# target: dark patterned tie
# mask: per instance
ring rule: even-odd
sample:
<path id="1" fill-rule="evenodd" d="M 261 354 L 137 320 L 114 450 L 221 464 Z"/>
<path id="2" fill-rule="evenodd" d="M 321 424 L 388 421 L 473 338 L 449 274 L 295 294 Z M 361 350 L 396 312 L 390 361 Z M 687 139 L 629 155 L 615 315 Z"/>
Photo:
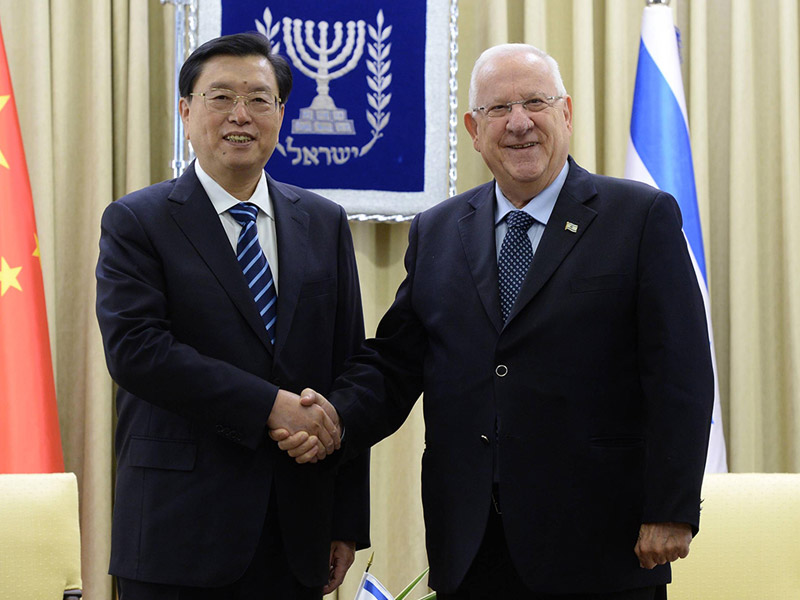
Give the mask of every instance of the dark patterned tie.
<path id="1" fill-rule="evenodd" d="M 498 261 L 499 289 L 502 314 L 504 323 L 507 320 L 533 258 L 532 246 L 527 232 L 534 222 L 534 218 L 522 210 L 514 210 L 507 215 L 506 220 L 508 228 L 503 240 Z"/>
<path id="2" fill-rule="evenodd" d="M 275 327 L 277 316 L 277 296 L 272 273 L 266 258 L 258 241 L 256 222 L 258 207 L 250 203 L 239 203 L 228 211 L 242 227 L 237 244 L 237 258 L 264 323 L 270 341 L 274 346 L 275 338 Z"/>

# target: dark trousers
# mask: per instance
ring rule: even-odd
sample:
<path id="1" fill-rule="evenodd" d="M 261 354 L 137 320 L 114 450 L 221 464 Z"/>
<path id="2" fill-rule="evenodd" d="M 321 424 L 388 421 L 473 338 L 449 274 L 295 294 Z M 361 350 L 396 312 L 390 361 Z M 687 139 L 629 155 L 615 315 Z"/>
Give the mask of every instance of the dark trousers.
<path id="1" fill-rule="evenodd" d="M 279 532 L 277 506 L 271 499 L 267 516 L 253 560 L 242 577 L 231 585 L 217 588 L 199 588 L 151 583 L 121 578 L 117 578 L 120 600 L 296 600 L 320 600 L 322 596 L 322 587 L 309 588 L 302 585 L 294 576 L 288 564 Z"/>
<path id="2" fill-rule="evenodd" d="M 455 593 L 449 594 L 437 592 L 437 600 L 495 600 L 499 598 L 513 598 L 517 600 L 666 600 L 666 585 L 612 593 L 555 595 L 533 593 L 523 582 L 512 562 L 503 530 L 501 517 L 492 509 L 484 538 L 477 554 L 460 587 Z"/>

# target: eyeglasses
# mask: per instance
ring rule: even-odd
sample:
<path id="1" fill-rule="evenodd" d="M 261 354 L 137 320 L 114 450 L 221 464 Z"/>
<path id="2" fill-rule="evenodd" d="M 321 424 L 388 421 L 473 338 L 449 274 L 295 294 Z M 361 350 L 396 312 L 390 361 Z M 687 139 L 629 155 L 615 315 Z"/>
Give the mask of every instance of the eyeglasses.
<path id="1" fill-rule="evenodd" d="M 244 95 L 238 95 L 234 91 L 220 88 L 213 88 L 204 93 L 191 93 L 190 96 L 202 96 L 206 107 L 210 111 L 225 114 L 233 112 L 240 99 L 246 107 L 252 115 L 266 115 L 275 112 L 281 103 L 281 99 L 267 92 L 254 92 Z"/>
<path id="2" fill-rule="evenodd" d="M 559 100 L 564 96 L 535 96 L 528 99 L 509 102 L 504 104 L 498 104 L 490 106 L 486 106 L 476 107 L 472 109 L 473 112 L 477 111 L 482 113 L 491 118 L 497 118 L 504 117 L 511 113 L 513 106 L 519 104 L 527 112 L 536 113 L 554 105 Z"/>

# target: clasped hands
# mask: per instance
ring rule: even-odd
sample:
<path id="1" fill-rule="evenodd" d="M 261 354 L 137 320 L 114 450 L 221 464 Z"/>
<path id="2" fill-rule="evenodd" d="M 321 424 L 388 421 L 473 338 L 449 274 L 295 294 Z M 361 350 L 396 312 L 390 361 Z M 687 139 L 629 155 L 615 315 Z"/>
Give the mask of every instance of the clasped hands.
<path id="1" fill-rule="evenodd" d="M 299 463 L 316 463 L 341 447 L 341 433 L 339 415 L 325 397 L 309 388 L 305 388 L 300 396 L 284 390 L 279 390 L 267 422 L 270 438 L 277 442 L 280 449 L 286 452 Z"/>

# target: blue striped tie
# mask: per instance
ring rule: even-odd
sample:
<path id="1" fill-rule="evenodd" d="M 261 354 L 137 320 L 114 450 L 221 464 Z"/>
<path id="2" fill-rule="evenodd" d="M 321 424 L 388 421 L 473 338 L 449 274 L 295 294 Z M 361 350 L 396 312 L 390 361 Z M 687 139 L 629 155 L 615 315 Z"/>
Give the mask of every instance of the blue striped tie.
<path id="1" fill-rule="evenodd" d="M 277 296 L 272 273 L 264 253 L 258 241 L 256 219 L 258 212 L 258 207 L 250 203 L 239 203 L 228 211 L 242 227 L 237 244 L 237 258 L 264 323 L 270 341 L 274 346 L 275 338 L 275 326 L 277 318 Z"/>

